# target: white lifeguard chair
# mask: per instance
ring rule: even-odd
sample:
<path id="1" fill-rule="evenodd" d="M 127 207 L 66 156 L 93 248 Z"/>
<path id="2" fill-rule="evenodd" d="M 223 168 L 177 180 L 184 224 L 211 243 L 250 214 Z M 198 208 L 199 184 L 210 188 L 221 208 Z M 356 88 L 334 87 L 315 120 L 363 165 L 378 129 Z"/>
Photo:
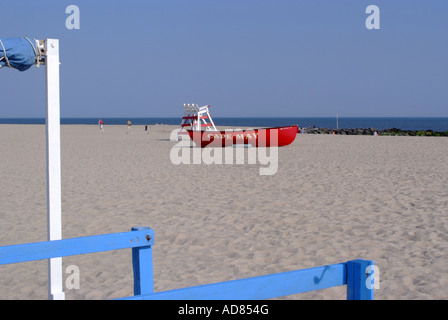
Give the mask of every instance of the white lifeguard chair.
<path id="1" fill-rule="evenodd" d="M 209 111 L 210 106 L 208 105 L 200 107 L 196 104 L 183 104 L 185 112 L 180 125 L 178 133 L 178 139 L 180 135 L 188 135 L 185 128 L 191 127 L 192 130 L 197 131 L 205 130 L 206 131 L 218 131 L 213 121 Z"/>

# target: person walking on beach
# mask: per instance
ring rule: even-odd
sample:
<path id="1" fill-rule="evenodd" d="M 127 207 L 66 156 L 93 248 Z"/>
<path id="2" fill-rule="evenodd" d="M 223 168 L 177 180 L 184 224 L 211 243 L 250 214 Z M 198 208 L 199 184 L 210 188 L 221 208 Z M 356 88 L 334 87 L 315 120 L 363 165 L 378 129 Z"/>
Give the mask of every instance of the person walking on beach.
<path id="1" fill-rule="evenodd" d="M 127 133 L 131 133 L 132 131 L 131 126 L 132 124 L 130 120 L 127 120 L 127 126 L 128 130 L 127 128 Z"/>
<path id="2" fill-rule="evenodd" d="M 104 123 L 100 118 L 98 122 L 98 123 L 100 131 L 103 131 L 103 127 Z"/>

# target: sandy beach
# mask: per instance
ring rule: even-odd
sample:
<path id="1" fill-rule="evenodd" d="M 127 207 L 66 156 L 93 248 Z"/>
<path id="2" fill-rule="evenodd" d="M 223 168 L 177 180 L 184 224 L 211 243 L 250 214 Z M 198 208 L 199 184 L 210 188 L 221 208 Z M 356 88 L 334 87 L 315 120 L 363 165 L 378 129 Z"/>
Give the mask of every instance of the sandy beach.
<path id="1" fill-rule="evenodd" d="M 374 260 L 379 269 L 380 288 L 375 291 L 375 299 L 448 299 L 448 138 L 428 137 L 344 136 L 299 134 L 293 144 L 278 149 L 278 168 L 274 175 L 260 175 L 261 164 L 173 164 L 169 155 L 178 142 L 168 140 L 171 132 L 177 126 L 152 125 L 146 133 L 143 126 L 133 126 L 133 132 L 128 135 L 126 126 L 110 126 L 106 124 L 102 133 L 95 125 L 61 125 L 62 187 L 62 237 L 68 238 L 127 231 L 136 226 L 148 226 L 155 230 L 154 261 L 154 291 L 159 291 L 337 263 L 359 258 Z M 46 240 L 46 158 L 45 125 L 0 125 L 0 181 L 0 246 Z M 131 253 L 130 249 L 63 258 L 63 268 L 74 265 L 80 269 L 80 289 L 65 289 L 66 300 L 83 299 L 111 299 L 134 295 Z M 0 299 L 47 299 L 47 260 L 0 266 Z M 285 297 L 283 299 L 346 299 L 345 286 Z"/>

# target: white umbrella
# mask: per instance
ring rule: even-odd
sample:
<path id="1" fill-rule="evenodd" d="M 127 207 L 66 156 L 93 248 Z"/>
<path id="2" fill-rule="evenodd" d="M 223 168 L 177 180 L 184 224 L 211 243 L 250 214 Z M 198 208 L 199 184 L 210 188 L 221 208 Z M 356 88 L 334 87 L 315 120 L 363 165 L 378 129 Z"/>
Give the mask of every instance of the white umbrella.
<path id="1" fill-rule="evenodd" d="M 59 76 L 59 40 L 55 39 L 37 40 L 31 40 L 26 37 L 20 38 L 0 39 L 0 67 L 8 67 L 23 71 L 27 70 L 34 65 L 38 66 L 41 64 L 46 64 L 47 107 L 46 122 L 47 156 L 47 238 L 49 241 L 62 239 L 61 224 L 61 167 L 60 144 L 60 109 Z M 51 258 L 49 262 L 49 299 L 64 299 L 65 295 L 62 288 L 62 258 Z"/>

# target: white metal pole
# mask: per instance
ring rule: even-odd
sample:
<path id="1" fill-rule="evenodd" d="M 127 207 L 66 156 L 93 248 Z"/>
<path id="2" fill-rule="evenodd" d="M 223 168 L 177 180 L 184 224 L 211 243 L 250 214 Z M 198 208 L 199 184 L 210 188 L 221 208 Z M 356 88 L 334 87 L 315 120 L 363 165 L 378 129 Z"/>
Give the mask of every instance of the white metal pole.
<path id="1" fill-rule="evenodd" d="M 47 238 L 49 241 L 62 239 L 61 198 L 61 165 L 60 142 L 60 111 L 59 72 L 59 39 L 48 39 L 45 41 L 46 51 L 46 57 L 47 105 L 46 123 L 47 159 Z M 63 292 L 62 269 L 62 257 L 49 259 L 48 263 L 49 293 L 49 299 L 56 300 L 65 300 L 65 293 Z"/>

